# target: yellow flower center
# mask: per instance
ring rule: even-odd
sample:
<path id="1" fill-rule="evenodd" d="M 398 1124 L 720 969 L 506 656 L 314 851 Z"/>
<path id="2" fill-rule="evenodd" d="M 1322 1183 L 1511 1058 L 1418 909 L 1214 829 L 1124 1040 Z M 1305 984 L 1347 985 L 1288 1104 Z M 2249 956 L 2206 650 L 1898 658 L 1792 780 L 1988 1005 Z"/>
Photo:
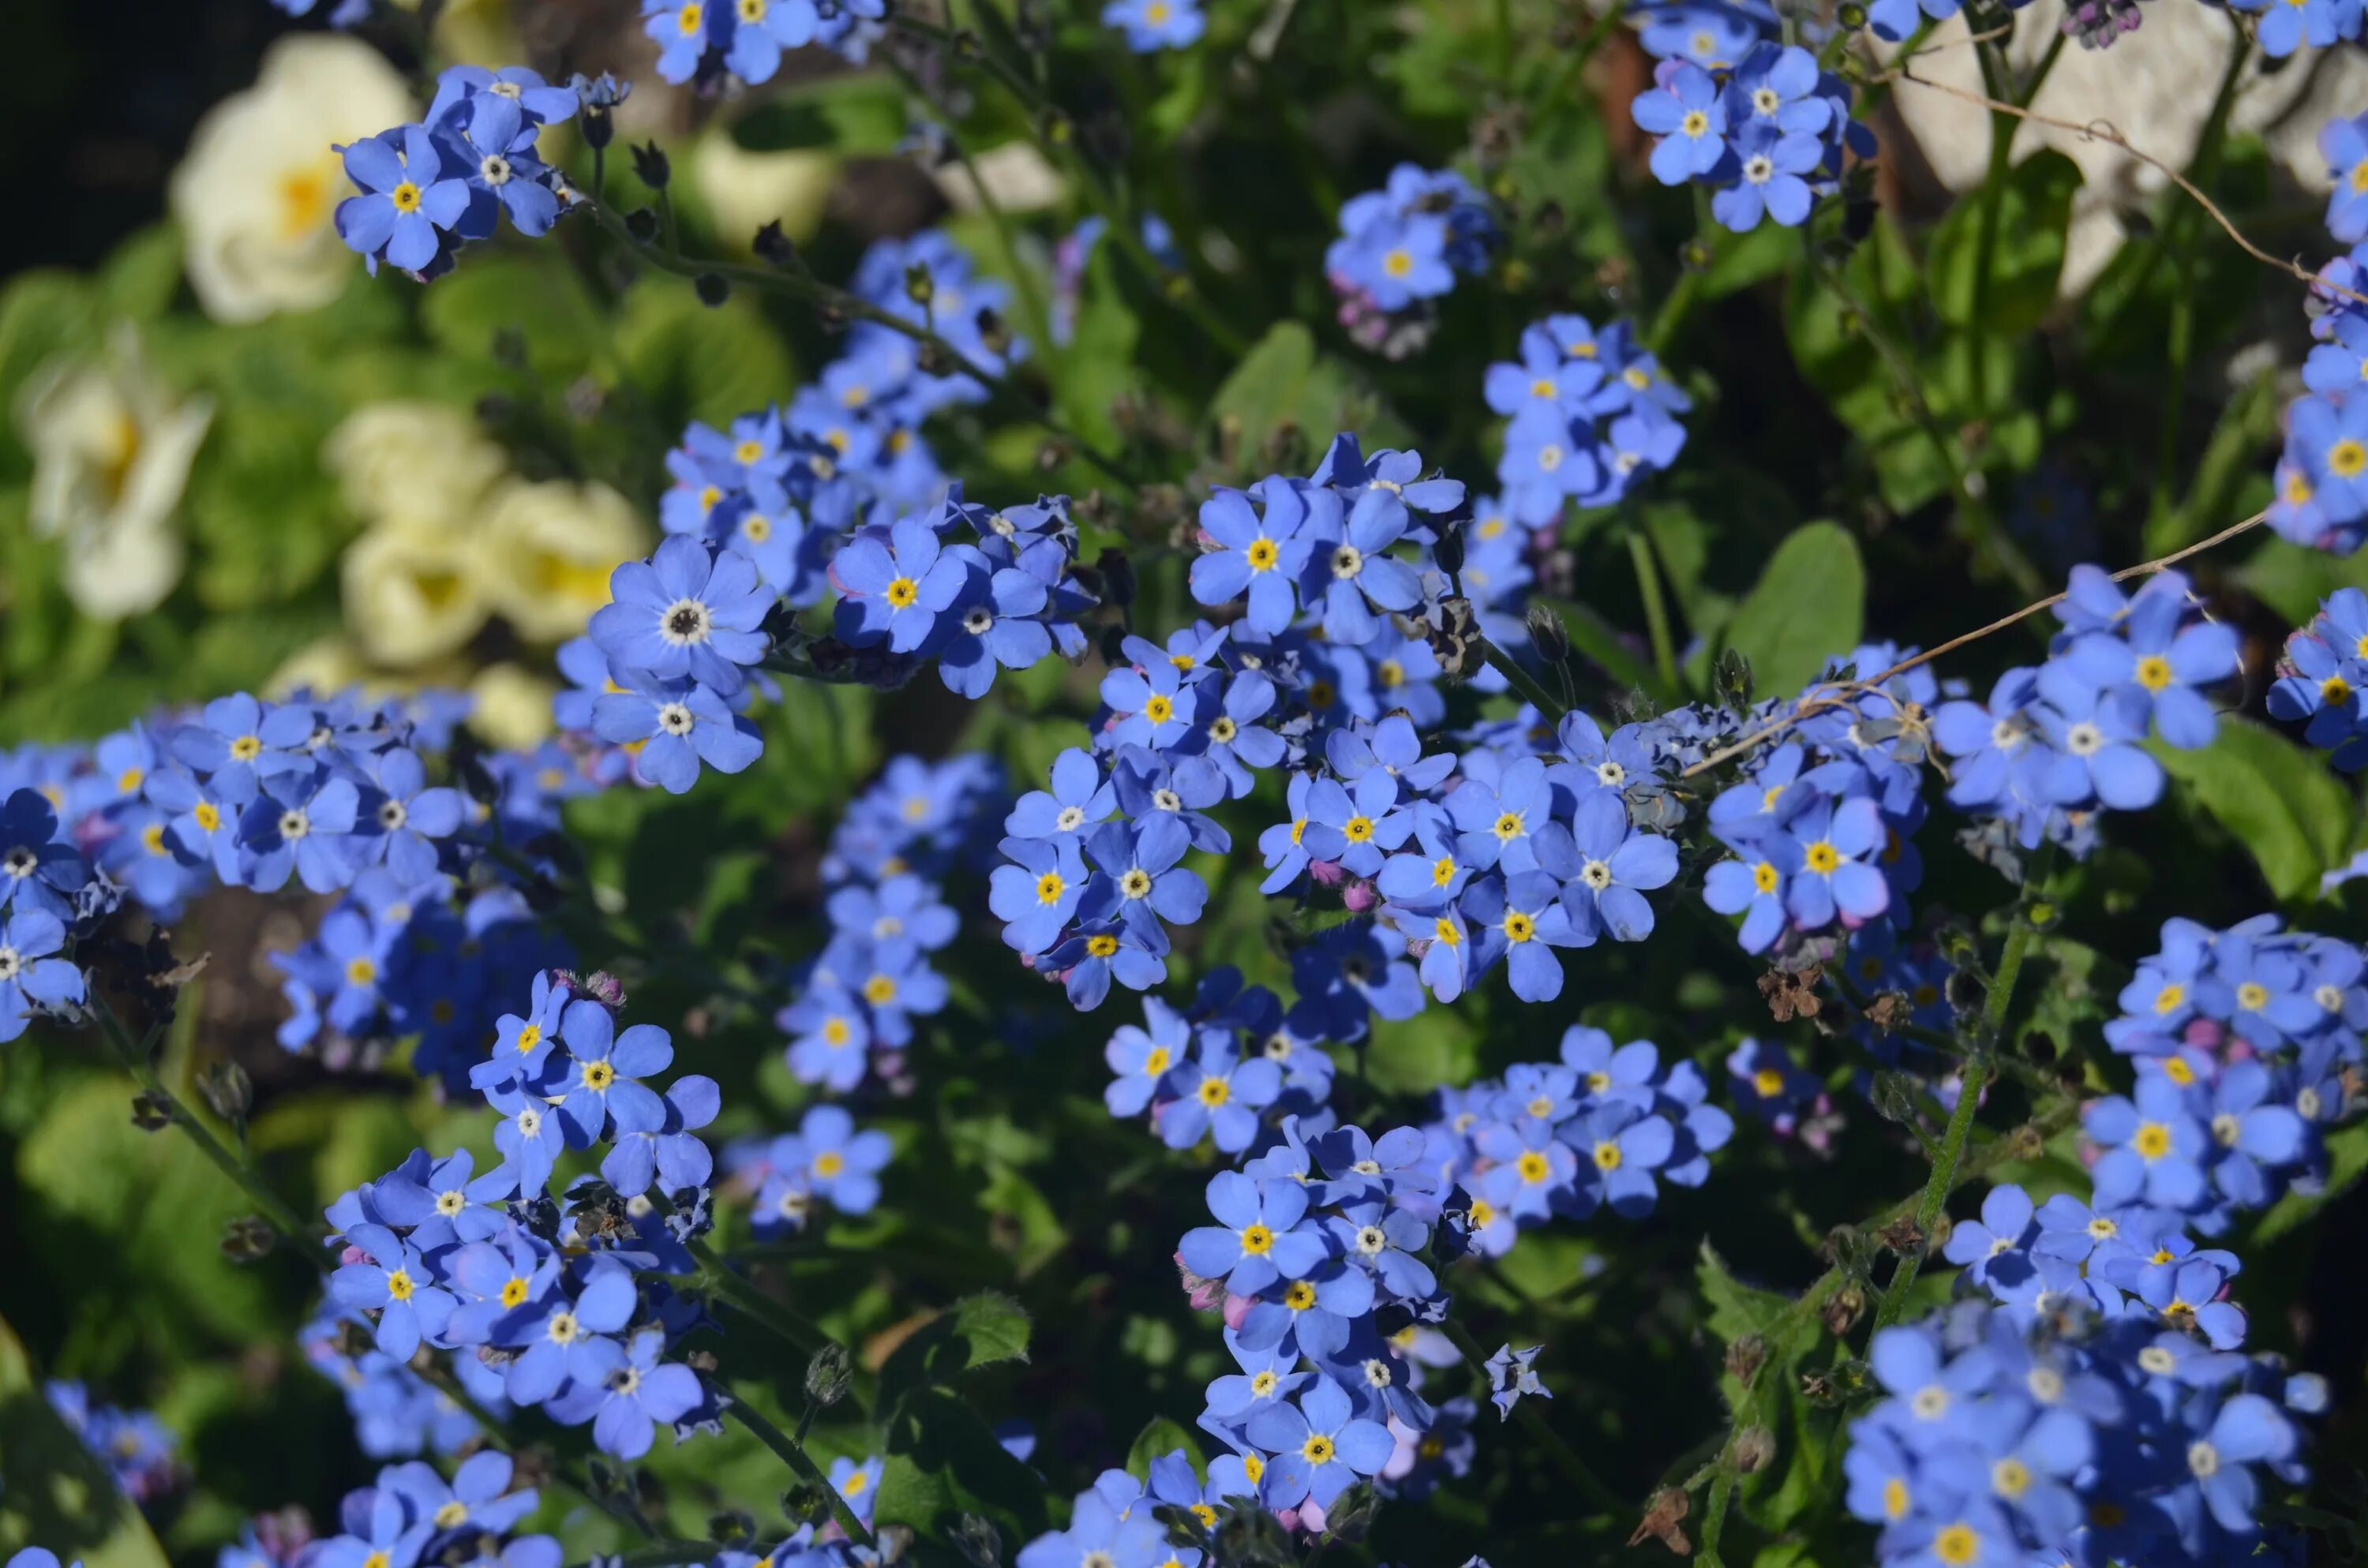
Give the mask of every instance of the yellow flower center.
<path id="1" fill-rule="evenodd" d="M 1230 1083 L 1223 1078 L 1212 1076 L 1202 1079 L 1197 1089 L 1197 1096 L 1203 1106 L 1212 1108 L 1223 1106 L 1230 1099 Z"/>
<path id="2" fill-rule="evenodd" d="M 388 1273 L 386 1278 L 386 1289 L 390 1300 L 396 1302 L 407 1301 L 413 1297 L 416 1288 L 415 1282 L 405 1270 L 398 1268 Z"/>
<path id="3" fill-rule="evenodd" d="M 346 965 L 345 973 L 348 983 L 357 986 L 367 986 L 374 983 L 378 974 L 378 966 L 374 960 L 366 955 L 356 957 Z"/>
<path id="4" fill-rule="evenodd" d="M 1963 1523 L 1954 1523 L 1941 1529 L 1934 1538 L 1933 1552 L 1941 1562 L 1954 1566 L 1973 1562 L 1979 1554 L 1981 1539 L 1971 1528 Z"/>
<path id="5" fill-rule="evenodd" d="M 897 982 L 892 977 L 884 973 L 874 973 L 865 983 L 862 993 L 866 1001 L 875 1006 L 883 1006 L 894 1001 L 898 994 Z"/>
<path id="6" fill-rule="evenodd" d="M 1246 1228 L 1238 1233 L 1241 1249 L 1247 1256 L 1266 1256 L 1270 1250 L 1273 1239 L 1271 1230 L 1260 1222 Z"/>
<path id="7" fill-rule="evenodd" d="M 1551 1163 L 1542 1152 L 1531 1150 L 1523 1153 L 1516 1162 L 1519 1173 L 1525 1184 L 1535 1185 L 1544 1182 L 1551 1174 Z"/>
<path id="8" fill-rule="evenodd" d="M 1252 541 L 1244 553 L 1252 570 L 1261 572 L 1273 569 L 1279 562 L 1279 547 L 1274 540 L 1261 536 Z"/>
<path id="9" fill-rule="evenodd" d="M 1839 867 L 1841 858 L 1835 846 L 1827 841 L 1818 840 L 1807 846 L 1804 851 L 1804 864 L 1813 871 L 1822 874 L 1829 874 Z"/>
<path id="10" fill-rule="evenodd" d="M 2161 1158 L 2169 1153 L 2172 1141 L 2169 1128 L 2164 1123 L 2148 1121 L 2141 1124 L 2133 1140 L 2133 1145 L 2144 1159 L 2150 1161 Z"/>
<path id="11" fill-rule="evenodd" d="M 1771 862 L 1762 860 L 1753 868 L 1753 880 L 1756 890 L 1761 893 L 1771 893 L 1776 891 L 1781 880 L 1781 875 Z"/>
<path id="12" fill-rule="evenodd" d="M 1155 693 L 1147 699 L 1144 711 L 1145 717 L 1155 723 L 1167 722 L 1173 717 L 1173 701 L 1166 696 Z"/>
<path id="13" fill-rule="evenodd" d="M 2158 655 L 2149 655 L 2140 660 L 2135 666 L 2135 680 L 2149 692 L 2159 692 L 2172 683 L 2173 673 L 2168 660 Z"/>
<path id="14" fill-rule="evenodd" d="M 1526 943 L 1535 936 L 1534 921 L 1531 915 L 1518 911 L 1507 913 L 1502 925 L 1502 929 L 1508 940 L 1513 943 Z"/>
<path id="15" fill-rule="evenodd" d="M 1383 268 L 1387 275 L 1395 278 L 1402 278 L 1409 275 L 1413 269 L 1414 261 L 1409 252 L 1402 248 L 1395 248 L 1384 255 Z"/>
<path id="16" fill-rule="evenodd" d="M 1320 1465 L 1330 1462 L 1334 1459 L 1335 1449 L 1333 1440 L 1321 1433 L 1311 1433 L 1302 1446 L 1303 1457 L 1312 1464 Z"/>
<path id="17" fill-rule="evenodd" d="M 1118 939 L 1113 936 L 1107 934 L 1097 934 L 1087 938 L 1086 948 L 1089 956 L 1107 959 L 1116 953 L 1119 947 Z"/>
<path id="18" fill-rule="evenodd" d="M 1752 1082 L 1755 1090 L 1761 1097 L 1774 1097 L 1781 1093 L 1784 1085 L 1783 1074 L 1777 1069 L 1770 1067 L 1763 1067 L 1753 1074 Z"/>
<path id="19" fill-rule="evenodd" d="M 843 1153 L 835 1150 L 825 1150 L 817 1154 L 813 1163 L 813 1168 L 815 1175 L 825 1178 L 833 1178 L 844 1172 L 846 1162 Z"/>
<path id="20" fill-rule="evenodd" d="M 899 575 L 887 585 L 884 596 L 892 606 L 898 608 L 909 608 L 917 601 L 917 584 L 913 578 Z"/>
<path id="21" fill-rule="evenodd" d="M 418 187 L 413 182 L 406 179 L 399 183 L 388 195 L 393 207 L 398 213 L 406 215 L 416 212 L 421 205 L 422 194 Z"/>
<path id="22" fill-rule="evenodd" d="M 193 809 L 192 816 L 200 830 L 210 834 L 219 828 L 222 820 L 219 810 L 210 801 L 199 801 Z"/>
<path id="23" fill-rule="evenodd" d="M 1036 885 L 1036 893 L 1041 903 L 1051 904 L 1058 901 L 1065 890 L 1065 881 L 1057 870 L 1048 870 L 1040 877 Z"/>
<path id="24" fill-rule="evenodd" d="M 1287 1289 L 1284 1297 L 1284 1304 L 1295 1312 L 1306 1311 L 1315 1305 L 1317 1293 L 1312 1282 L 1304 1279 L 1294 1280 Z"/>
<path id="25" fill-rule="evenodd" d="M 523 1303 L 528 1298 L 529 1288 L 528 1280 L 521 1277 L 514 1276 L 504 1284 L 498 1298 L 506 1308 L 514 1308 Z"/>
<path id="26" fill-rule="evenodd" d="M 2355 478 L 2368 468 L 2368 446 L 2354 438 L 2345 437 L 2333 445 L 2328 450 L 2327 460 L 2328 470 L 2339 477 L 2347 479 Z"/>

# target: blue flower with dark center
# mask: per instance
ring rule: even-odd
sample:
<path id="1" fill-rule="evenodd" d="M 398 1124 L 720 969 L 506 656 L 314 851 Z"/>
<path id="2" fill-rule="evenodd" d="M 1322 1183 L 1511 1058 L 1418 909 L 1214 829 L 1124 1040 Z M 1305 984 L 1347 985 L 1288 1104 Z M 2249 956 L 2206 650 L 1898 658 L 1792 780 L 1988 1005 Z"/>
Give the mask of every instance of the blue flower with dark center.
<path id="1" fill-rule="evenodd" d="M 472 197 L 466 168 L 456 160 L 448 162 L 425 126 L 410 125 L 358 140 L 342 149 L 345 172 L 362 193 L 339 201 L 334 219 L 340 236 L 350 248 L 365 256 L 373 273 L 380 261 L 414 274 L 425 271 L 438 258 L 440 233 L 452 232 L 468 218 Z"/>

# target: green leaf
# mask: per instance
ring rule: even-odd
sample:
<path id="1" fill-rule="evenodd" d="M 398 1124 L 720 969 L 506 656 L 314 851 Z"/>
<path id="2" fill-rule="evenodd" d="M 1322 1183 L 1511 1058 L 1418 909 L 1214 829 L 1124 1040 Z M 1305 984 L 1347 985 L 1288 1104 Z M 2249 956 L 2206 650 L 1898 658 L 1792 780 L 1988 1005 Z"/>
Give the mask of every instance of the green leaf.
<path id="1" fill-rule="evenodd" d="M 915 1390 L 901 1401 L 887 1426 L 886 1457 L 874 1508 L 880 1525 L 900 1524 L 941 1539 L 960 1512 L 975 1512 L 989 1516 L 1022 1540 L 1041 1532 L 1044 1525 L 1043 1485 L 1034 1471 L 1003 1448 L 982 1417 L 950 1390 L 931 1385 Z"/>
<path id="2" fill-rule="evenodd" d="M 172 304 L 179 290 L 182 274 L 182 245 L 178 231 L 170 222 L 157 222 L 138 230 L 117 245 L 101 268 L 97 280 L 100 307 L 108 318 L 144 322 L 163 314 Z"/>
<path id="3" fill-rule="evenodd" d="M 794 373 L 789 354 L 773 324 L 753 302 L 736 293 L 718 308 L 700 305 L 687 279 L 666 276 L 645 277 L 628 295 L 616 331 L 616 347 L 630 379 L 668 427 L 693 417 L 722 425 L 748 409 L 787 400 L 793 388 Z"/>
<path id="4" fill-rule="evenodd" d="M 892 1408 L 906 1391 L 926 1383 L 949 1383 L 968 1371 L 1004 1361 L 1026 1361 L 1030 1319 L 1017 1301 L 998 1292 L 988 1291 L 969 1295 L 904 1339 L 882 1369 L 881 1405 Z"/>
<path id="5" fill-rule="evenodd" d="M 492 358 L 497 340 L 511 334 L 524 342 L 529 369 L 539 373 L 573 373 L 585 368 L 606 330 L 599 310 L 574 271 L 552 256 L 496 254 L 438 280 L 438 287 L 421 292 L 421 321 L 436 342 L 451 355 L 471 360 Z"/>
<path id="6" fill-rule="evenodd" d="M 1064 366 L 1057 391 L 1061 413 L 1073 428 L 1099 446 L 1115 446 L 1121 438 L 1112 412 L 1121 396 L 1131 390 L 1140 323 L 1121 290 L 1115 245 L 1098 245 L 1083 278 L 1074 335 L 1064 352 Z"/>
<path id="7" fill-rule="evenodd" d="M 1722 629 L 1718 646 L 1738 650 L 1750 659 L 1758 688 L 1770 693 L 1796 691 L 1821 672 L 1831 655 L 1846 653 L 1858 643 L 1862 623 L 1865 579 L 1856 540 L 1835 523 L 1812 522 L 1788 535 L 1769 561 L 1759 579 Z M 1697 687 L 1705 682 L 1713 650 L 1706 645 L 1689 665 Z"/>
<path id="8" fill-rule="evenodd" d="M 2323 1139 L 2328 1160 L 2328 1168 L 2319 1190 L 2308 1195 L 2290 1189 L 2264 1214 L 2253 1229 L 2250 1242 L 2253 1246 L 2263 1246 L 2313 1219 L 2368 1173 L 2368 1121 L 2356 1121 L 2327 1133 Z"/>
<path id="9" fill-rule="evenodd" d="M 48 1549 L 64 1562 L 79 1561 L 86 1568 L 165 1568 L 166 1558 L 138 1510 L 127 1501 L 108 1472 L 51 1407 L 28 1354 L 5 1319 L 0 1319 L 0 1429 L 7 1437 L 0 1446 L 0 1557 L 34 1545 Z"/>
<path id="10" fill-rule="evenodd" d="M 2169 773 L 2187 785 L 2195 801 L 2246 845 L 2277 899 L 2289 902 L 2316 895 L 2321 874 L 2344 861 L 2358 808 L 2350 793 L 2317 756 L 2252 721 L 2223 714 L 2214 744 L 2197 751 L 2180 750 L 2153 741 L 2147 746 Z"/>
<path id="11" fill-rule="evenodd" d="M 2082 182 L 2078 165 L 2062 153 L 2040 151 L 2015 166 L 2004 181 L 1961 199 L 1939 223 L 1930 241 L 1928 267 L 1934 306 L 1945 321 L 1963 327 L 1978 324 L 1987 332 L 2009 339 L 2032 332 L 2053 305 L 2064 258 L 2072 197 Z M 1977 310 L 1975 298 L 1986 227 L 1990 234 L 1989 287 Z M 1997 210 L 1993 219 L 1984 210 L 1993 202 Z"/>
<path id="12" fill-rule="evenodd" d="M 728 131 L 734 142 L 749 152 L 829 150 L 854 155 L 882 155 L 894 152 L 907 128 L 904 96 L 894 77 L 877 73 L 833 76 L 770 94 L 757 107 L 732 122 Z"/>
<path id="13" fill-rule="evenodd" d="M 1151 1420 L 1137 1436 L 1130 1449 L 1126 1467 L 1130 1472 L 1139 1477 L 1148 1477 L 1151 1463 L 1180 1449 L 1192 1467 L 1196 1476 L 1205 1480 L 1206 1467 L 1193 1433 L 1171 1419 L 1160 1415 Z"/>
<path id="14" fill-rule="evenodd" d="M 1245 453 L 1256 453 L 1282 423 L 1294 423 L 1312 443 L 1325 441 L 1332 431 L 1350 426 L 1343 418 L 1352 400 L 1349 374 L 1337 361 L 1319 356 L 1312 334 L 1299 322 L 1277 324 L 1243 358 L 1213 396 L 1208 412 L 1212 422 L 1236 417 L 1240 422 L 1240 445 Z"/>

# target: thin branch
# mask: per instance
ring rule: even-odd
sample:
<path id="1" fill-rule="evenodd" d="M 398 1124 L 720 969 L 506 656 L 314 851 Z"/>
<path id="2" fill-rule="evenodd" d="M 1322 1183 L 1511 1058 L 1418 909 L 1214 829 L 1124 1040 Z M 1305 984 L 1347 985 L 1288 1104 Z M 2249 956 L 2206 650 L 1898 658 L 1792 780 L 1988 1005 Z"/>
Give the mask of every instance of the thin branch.
<path id="1" fill-rule="evenodd" d="M 1988 110 L 2079 135 L 2085 141 L 2102 142 L 2161 171 L 2187 196 L 2199 205 L 2246 255 L 2313 288 L 2368 307 L 2368 295 L 2334 282 L 2292 260 L 2268 253 L 2243 233 L 2223 210 L 2177 166 L 2133 144 L 2112 122 L 2100 118 L 2082 123 L 2044 114 L 1963 87 L 1918 75 L 1905 62 L 1874 80 L 1903 80 L 1984 108 Z"/>
<path id="2" fill-rule="evenodd" d="M 1811 690 L 1830 695 L 1804 695 L 1793 710 L 1686 768 L 1680 778 L 1693 778 L 1736 757 L 1815 715 L 1845 705 L 1859 693 L 1878 689 L 1891 678 L 2006 629 L 2066 600 L 2068 593 L 2059 592 L 2028 605 L 1985 626 L 1902 661 L 1873 676 L 1823 685 Z M 2254 528 L 2268 519 L 2265 510 L 2169 555 L 2113 573 L 2111 579 L 2117 582 L 2157 573 Z"/>

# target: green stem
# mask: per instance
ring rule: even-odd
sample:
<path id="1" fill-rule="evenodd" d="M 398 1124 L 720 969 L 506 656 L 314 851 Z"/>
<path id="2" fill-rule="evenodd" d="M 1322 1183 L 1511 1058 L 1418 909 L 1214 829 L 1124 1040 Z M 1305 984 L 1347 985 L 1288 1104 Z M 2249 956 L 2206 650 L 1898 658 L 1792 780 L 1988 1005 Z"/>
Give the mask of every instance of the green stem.
<path id="1" fill-rule="evenodd" d="M 1481 636 L 1476 642 L 1486 663 L 1499 671 L 1518 692 L 1549 720 L 1560 720 L 1568 710 L 1567 705 L 1553 695 L 1532 676 L 1490 640 Z"/>
<path id="2" fill-rule="evenodd" d="M 1664 597 L 1658 571 L 1649 540 L 1641 526 L 1632 525 L 1627 531 L 1627 545 L 1646 618 L 1656 668 L 1663 682 L 1674 691 L 1680 684 L 1669 618 Z"/>
<path id="3" fill-rule="evenodd" d="M 1994 1070 L 1992 1053 L 2000 1048 L 2002 1032 L 2021 971 L 2038 930 L 2019 904 L 1984 1003 L 1981 1019 L 1982 1038 L 1967 1054 L 1961 1069 L 1958 1098 L 1915 1211 L 1918 1243 L 1903 1255 L 1884 1291 L 1871 1334 L 1896 1324 L 1907 1309 L 1910 1290 L 1919 1273 L 1927 1251 L 1922 1240 L 1933 1235 L 1959 1172 L 1982 1093 Z M 2025 886 L 2034 889 L 2043 881 L 2052 858 L 2052 843 L 2034 857 Z"/>
<path id="4" fill-rule="evenodd" d="M 857 1517 L 846 1498 L 800 1445 L 739 1398 L 726 1395 L 721 1402 L 723 1415 L 739 1422 L 803 1479 L 821 1489 L 829 1499 L 834 1515 L 848 1536 L 868 1548 L 877 1545 L 872 1530 Z"/>
<path id="5" fill-rule="evenodd" d="M 809 1356 L 831 1342 L 830 1336 L 818 1326 L 759 1290 L 737 1273 L 702 1240 L 693 1240 L 688 1248 L 701 1268 L 701 1279 L 741 1312 Z"/>
<path id="6" fill-rule="evenodd" d="M 888 328 L 933 349 L 948 369 L 973 377 L 995 398 L 1030 422 L 1042 425 L 1081 456 L 1123 484 L 1133 486 L 1136 482 L 1131 472 L 1021 392 L 1013 383 L 973 362 L 933 329 L 916 324 L 861 297 L 825 284 L 803 273 L 730 262 L 689 257 L 635 238 L 620 215 L 607 207 L 586 201 L 597 223 L 640 259 L 660 270 L 691 279 L 711 274 L 738 287 L 819 306 Z"/>
<path id="7" fill-rule="evenodd" d="M 1656 357 L 1664 356 L 1670 343 L 1698 301 L 1706 273 L 1702 268 L 1686 265 L 1656 315 L 1647 335 L 1647 346 Z"/>
<path id="8" fill-rule="evenodd" d="M 1040 342 L 1050 342 L 1051 321 L 1047 306 L 1040 292 L 1034 271 L 1024 263 L 1017 241 L 1018 229 L 982 174 L 961 137 L 950 123 L 945 128 L 947 144 L 964 171 L 996 232 L 1023 305 L 1029 315 L 1028 331 Z M 914 97 L 933 102 L 922 84 L 892 54 L 888 62 Z"/>
<path id="9" fill-rule="evenodd" d="M 1554 1432 L 1533 1398 L 1516 1400 L 1511 1413 L 1564 1472 L 1596 1506 L 1624 1517 L 1633 1506 L 1604 1483 L 1560 1434 Z M 1442 1323 L 1443 1331 L 1475 1370 L 1484 1369 L 1489 1358 L 1461 1324 L 1451 1318 Z"/>
<path id="10" fill-rule="evenodd" d="M 95 999 L 93 1010 L 111 1048 L 151 1100 L 159 1105 L 209 1160 L 245 1193 L 267 1222 L 324 1275 L 331 1267 L 320 1245 L 320 1235 L 307 1227 L 295 1211 L 269 1187 L 249 1164 L 224 1146 L 188 1106 L 165 1085 L 148 1057 L 147 1045 L 132 1041 L 107 1002 Z"/>

